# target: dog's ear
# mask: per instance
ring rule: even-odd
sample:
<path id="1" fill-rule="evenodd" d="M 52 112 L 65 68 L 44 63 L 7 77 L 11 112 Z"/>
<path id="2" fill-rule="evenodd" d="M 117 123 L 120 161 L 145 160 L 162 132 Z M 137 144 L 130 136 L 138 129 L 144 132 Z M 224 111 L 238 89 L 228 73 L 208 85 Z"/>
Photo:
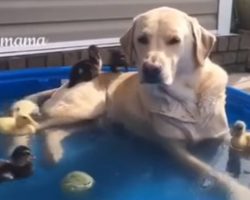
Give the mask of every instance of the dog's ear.
<path id="1" fill-rule="evenodd" d="M 132 27 L 129 28 L 129 29 L 120 39 L 121 46 L 125 54 L 127 61 L 129 65 L 135 65 L 135 51 L 133 38 L 134 38 L 135 21 L 134 20 Z"/>
<path id="2" fill-rule="evenodd" d="M 194 55 L 197 61 L 198 66 L 203 66 L 205 60 L 210 54 L 216 41 L 216 39 L 214 35 L 205 29 L 201 26 L 196 18 L 194 18 L 190 17 L 191 26 L 193 34 L 194 40 Z"/>

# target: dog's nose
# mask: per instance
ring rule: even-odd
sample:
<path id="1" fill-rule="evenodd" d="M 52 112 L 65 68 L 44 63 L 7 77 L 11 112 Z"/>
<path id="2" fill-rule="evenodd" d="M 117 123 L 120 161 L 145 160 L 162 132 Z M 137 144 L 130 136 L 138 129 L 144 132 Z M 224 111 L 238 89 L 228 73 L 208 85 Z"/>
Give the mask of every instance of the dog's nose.
<path id="1" fill-rule="evenodd" d="M 160 81 L 161 70 L 161 66 L 160 65 L 152 64 L 154 63 L 145 62 L 142 67 L 143 70 L 144 82 L 151 83 L 159 83 Z"/>

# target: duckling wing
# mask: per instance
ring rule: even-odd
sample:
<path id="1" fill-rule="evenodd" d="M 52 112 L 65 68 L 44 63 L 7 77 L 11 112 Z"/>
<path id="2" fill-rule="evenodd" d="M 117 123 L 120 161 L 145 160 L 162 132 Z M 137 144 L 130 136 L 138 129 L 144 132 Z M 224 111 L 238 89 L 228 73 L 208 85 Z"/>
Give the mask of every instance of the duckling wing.
<path id="1" fill-rule="evenodd" d="M 15 119 L 11 117 L 3 117 L 1 118 L 0 119 L 0 132 L 3 134 L 10 134 L 12 132 L 15 125 Z"/>
<path id="2" fill-rule="evenodd" d="M 9 173 L 3 173 L 5 174 L 1 174 L 0 177 L 0 182 L 5 181 L 9 181 L 14 179 L 14 178 L 13 174 Z"/>
<path id="3" fill-rule="evenodd" d="M 0 175 L 1 177 L 1 173 L 5 172 L 6 167 L 7 167 L 11 164 L 10 161 L 2 159 L 0 159 Z"/>
<path id="4" fill-rule="evenodd" d="M 9 161 L 4 159 L 0 159 L 0 170 L 2 166 L 7 163 L 9 164 L 10 162 Z"/>
<path id="5" fill-rule="evenodd" d="M 9 172 L 9 170 L 10 162 L 7 160 L 0 159 L 0 182 L 9 181 L 9 180 L 13 180 L 14 178 L 13 174 Z"/>

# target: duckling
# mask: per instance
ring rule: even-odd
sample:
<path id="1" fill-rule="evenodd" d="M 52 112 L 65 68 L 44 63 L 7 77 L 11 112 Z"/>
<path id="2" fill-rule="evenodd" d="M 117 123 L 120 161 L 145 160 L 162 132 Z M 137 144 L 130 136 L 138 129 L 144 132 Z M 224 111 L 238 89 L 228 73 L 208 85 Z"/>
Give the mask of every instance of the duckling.
<path id="1" fill-rule="evenodd" d="M 39 125 L 36 121 L 35 121 L 28 115 L 21 115 L 21 114 L 14 117 L 0 117 L 0 133 L 5 135 L 20 136 L 27 135 L 31 135 L 36 133 L 36 130 Z"/>
<path id="2" fill-rule="evenodd" d="M 25 100 L 20 100 L 12 104 L 10 111 L 11 111 L 11 116 L 16 117 L 18 114 L 22 114 L 31 116 L 33 118 L 39 118 L 41 115 L 40 110 L 38 106 L 38 105 L 33 102 L 29 100 L 27 100 L 23 99 Z"/>
<path id="3" fill-rule="evenodd" d="M 110 67 L 111 65 L 111 71 L 114 73 L 119 72 L 117 68 L 122 66 L 125 67 L 125 70 L 128 71 L 128 62 L 127 64 L 125 56 L 120 50 L 114 49 L 116 50 L 111 50 L 111 62 Z"/>
<path id="4" fill-rule="evenodd" d="M 68 88 L 70 88 L 81 82 L 86 82 L 90 81 L 99 75 L 101 71 L 102 65 L 102 60 L 98 49 L 95 45 L 91 45 L 88 49 L 89 58 L 85 60 L 83 60 L 73 65 L 70 75 L 68 86 Z"/>
<path id="5" fill-rule="evenodd" d="M 231 130 L 231 136 L 232 134 L 231 143 L 231 147 L 235 150 L 241 152 L 246 152 L 250 151 L 250 134 L 246 132 L 246 125 L 243 121 L 237 120 L 239 121 L 236 121 Z"/>
<path id="6" fill-rule="evenodd" d="M 25 178 L 31 176 L 33 173 L 33 165 L 32 161 L 34 160 L 34 156 L 32 155 L 31 151 L 28 147 L 24 146 L 21 145 L 21 146 L 16 147 L 12 154 L 10 160 L 4 160 L 0 161 L 0 182 L 9 181 L 17 179 Z"/>

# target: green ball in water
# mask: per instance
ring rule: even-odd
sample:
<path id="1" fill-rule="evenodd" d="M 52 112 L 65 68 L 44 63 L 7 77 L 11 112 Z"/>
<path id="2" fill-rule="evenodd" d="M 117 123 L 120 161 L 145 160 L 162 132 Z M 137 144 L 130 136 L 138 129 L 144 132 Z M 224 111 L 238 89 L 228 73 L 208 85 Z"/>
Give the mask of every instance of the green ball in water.
<path id="1" fill-rule="evenodd" d="M 66 176 L 62 181 L 62 189 L 65 193 L 70 194 L 81 194 L 86 192 L 92 188 L 94 184 L 95 181 L 94 180 L 91 176 L 84 172 L 79 171 L 75 171 L 66 175 Z"/>

